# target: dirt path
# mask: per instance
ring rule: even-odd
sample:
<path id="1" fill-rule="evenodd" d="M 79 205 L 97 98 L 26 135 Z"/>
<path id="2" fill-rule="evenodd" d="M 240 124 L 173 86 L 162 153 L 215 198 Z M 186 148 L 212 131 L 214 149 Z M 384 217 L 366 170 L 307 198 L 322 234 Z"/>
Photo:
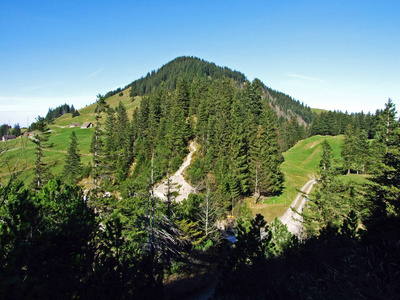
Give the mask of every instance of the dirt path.
<path id="1" fill-rule="evenodd" d="M 307 199 L 302 195 L 304 194 L 308 195 L 316 182 L 317 182 L 314 178 L 305 184 L 302 188 L 295 199 L 290 206 L 283 215 L 279 218 L 283 223 L 287 225 L 289 231 L 294 234 L 300 237 L 303 231 L 302 224 L 302 217 L 298 214 L 294 212 L 291 208 L 296 208 L 297 211 L 302 212 L 304 206 Z"/>
<path id="2" fill-rule="evenodd" d="M 179 195 L 175 199 L 176 202 L 180 202 L 184 199 L 188 197 L 188 195 L 194 191 L 194 189 L 184 178 L 182 174 L 185 169 L 190 165 L 193 153 L 196 151 L 195 142 L 192 142 L 189 146 L 190 152 L 181 166 L 176 173 L 173 174 L 170 178 L 173 189 L 178 191 Z M 165 180 L 158 184 L 154 188 L 154 192 L 155 196 L 163 200 L 166 200 L 167 188 L 167 181 Z"/>

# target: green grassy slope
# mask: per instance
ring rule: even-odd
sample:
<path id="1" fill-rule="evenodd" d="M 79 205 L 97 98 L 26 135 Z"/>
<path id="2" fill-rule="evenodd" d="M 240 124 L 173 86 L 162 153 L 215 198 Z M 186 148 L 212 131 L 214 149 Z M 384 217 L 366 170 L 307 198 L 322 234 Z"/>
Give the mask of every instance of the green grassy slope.
<path id="1" fill-rule="evenodd" d="M 285 188 L 284 192 L 281 196 L 274 199 L 277 203 L 283 203 L 294 199 L 297 193 L 297 190 L 302 188 L 304 184 L 312 178 L 318 176 L 317 174 L 322 154 L 322 148 L 321 143 L 325 140 L 327 140 L 331 146 L 333 151 L 334 159 L 339 159 L 344 136 L 315 136 L 298 142 L 295 146 L 284 153 L 285 162 L 282 165 L 282 170 L 285 176 Z"/>
<path id="2" fill-rule="evenodd" d="M 281 216 L 290 205 L 295 198 L 299 190 L 312 178 L 317 176 L 319 162 L 321 158 L 322 152 L 321 144 L 323 140 L 327 140 L 331 146 L 333 151 L 334 159 L 339 159 L 344 136 L 314 136 L 307 139 L 299 141 L 296 145 L 284 153 L 283 153 L 285 160 L 281 167 L 285 177 L 285 188 L 282 194 L 278 197 L 272 197 L 266 200 L 262 203 L 254 204 L 252 198 L 246 199 L 245 201 L 251 210 L 253 215 L 259 213 L 263 215 L 267 221 L 271 221 L 276 217 Z"/>
<path id="3" fill-rule="evenodd" d="M 75 131 L 79 145 L 78 146 L 82 155 L 81 160 L 84 165 L 91 161 L 90 145 L 94 129 L 67 128 L 63 128 L 50 124 L 51 134 L 48 142 L 55 145 L 53 147 L 44 149 L 44 155 L 43 162 L 51 168 L 51 172 L 55 175 L 60 175 L 63 169 L 65 158 L 70 142 L 70 136 L 73 130 Z M 23 151 L 23 155 L 19 161 L 19 170 L 23 170 L 20 179 L 26 182 L 32 181 L 36 157 L 35 144 L 29 139 L 25 137 L 22 137 L 8 142 L 7 148 L 11 150 L 3 154 L 1 161 L 7 161 L 9 166 L 14 166 L 20 156 L 21 151 Z M 0 180 L 3 182 L 9 178 L 10 171 L 7 165 L 0 166 Z"/>
<path id="4" fill-rule="evenodd" d="M 63 126 L 69 126 L 73 122 L 77 122 L 81 124 L 84 122 L 90 122 L 95 123 L 95 112 L 96 104 L 94 103 L 83 108 L 79 110 L 80 116 L 72 118 L 72 114 L 66 114 L 60 117 L 55 120 L 54 125 Z M 123 95 L 121 97 L 117 94 L 110 97 L 106 99 L 106 102 L 113 108 L 117 107 L 120 101 L 123 103 L 127 110 L 128 117 L 132 118 L 133 111 L 139 106 L 141 97 L 137 95 L 134 100 L 135 101 L 131 101 L 130 92 L 130 88 L 129 88 L 122 91 Z M 105 117 L 105 113 L 102 113 L 103 117 Z"/>
<path id="5" fill-rule="evenodd" d="M 329 112 L 327 110 L 315 108 L 311 108 L 311 111 L 315 113 L 320 114 L 323 112 Z"/>
<path id="6" fill-rule="evenodd" d="M 55 146 L 45 149 L 43 162 L 49 166 L 53 175 L 61 175 L 63 169 L 65 158 L 70 141 L 71 131 L 75 131 L 79 145 L 78 146 L 82 155 L 81 159 L 83 164 L 89 163 L 92 159 L 92 155 L 90 152 L 90 146 L 94 128 L 82 129 L 79 127 L 69 129 L 69 125 L 73 122 L 78 122 L 81 124 L 84 122 L 90 122 L 95 123 L 95 111 L 96 104 L 93 104 L 79 110 L 80 116 L 73 118 L 71 114 L 66 114 L 55 120 L 54 124 L 50 125 L 51 133 L 49 143 Z M 19 170 L 23 170 L 20 179 L 26 182 L 32 181 L 33 176 L 33 172 L 36 159 L 35 148 L 35 144 L 28 138 L 22 137 L 15 140 L 8 141 L 6 148 L 15 150 L 8 151 L 2 154 L 1 161 L 7 161 L 6 165 L 0 165 L 0 180 L 3 182 L 9 178 L 10 174 L 10 167 L 14 166 L 19 157 L 23 148 L 24 153 L 22 157 L 19 161 Z M 117 107 L 120 101 L 124 104 L 127 110 L 128 117 L 132 118 L 133 110 L 139 106 L 141 97 L 135 97 L 134 101 L 131 101 L 130 93 L 129 89 L 125 89 L 121 97 L 117 94 L 106 99 L 107 103 L 113 108 Z M 102 120 L 103 124 L 106 117 L 105 113 L 102 113 Z M 5 147 L 5 143 L 0 146 Z"/>

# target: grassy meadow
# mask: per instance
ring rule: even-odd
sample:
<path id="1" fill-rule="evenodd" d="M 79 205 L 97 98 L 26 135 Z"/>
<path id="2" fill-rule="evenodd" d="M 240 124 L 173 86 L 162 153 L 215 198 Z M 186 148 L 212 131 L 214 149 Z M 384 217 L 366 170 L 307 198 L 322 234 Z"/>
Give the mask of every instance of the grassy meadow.
<path id="1" fill-rule="evenodd" d="M 296 145 L 283 154 L 285 160 L 281 167 L 285 177 L 285 188 L 282 194 L 278 197 L 272 197 L 255 204 L 253 198 L 248 198 L 244 200 L 254 216 L 258 213 L 263 215 L 267 221 L 272 221 L 274 218 L 282 215 L 290 205 L 295 198 L 301 188 L 312 178 L 316 178 L 322 153 L 322 148 L 321 143 L 326 139 L 331 146 L 333 151 L 334 159 L 339 165 L 340 154 L 344 136 L 314 136 L 307 139 L 299 141 Z"/>
<path id="2" fill-rule="evenodd" d="M 96 104 L 94 103 L 79 110 L 80 116 L 72 118 L 72 114 L 66 114 L 60 117 L 55 120 L 55 125 L 66 127 L 69 126 L 73 122 L 78 122 L 81 126 L 85 122 L 90 122 L 95 123 L 95 116 L 96 116 L 95 112 Z M 119 93 L 108 98 L 107 99 L 107 103 L 113 108 L 117 107 L 120 101 L 123 103 L 126 108 L 128 116 L 131 120 L 134 110 L 139 106 L 141 98 L 140 96 L 136 96 L 133 101 L 131 101 L 130 92 L 130 88 L 129 88 L 122 91 L 123 95 L 119 97 Z M 101 113 L 103 120 L 106 116 L 106 113 Z"/>
<path id="3" fill-rule="evenodd" d="M 284 213 L 296 196 L 299 190 L 311 179 L 317 177 L 318 167 L 322 152 L 321 142 L 326 139 L 332 147 L 336 164 L 340 166 L 340 154 L 344 136 L 314 136 L 307 139 L 300 141 L 292 148 L 283 154 L 285 160 L 281 167 L 285 177 L 285 189 L 279 197 L 266 198 L 256 204 L 251 196 L 243 200 L 250 209 L 253 215 L 259 213 L 263 215 L 268 222 Z M 94 128 L 85 129 L 68 127 L 73 122 L 90 122 L 95 123 L 95 103 L 79 110 L 80 115 L 72 119 L 71 114 L 66 114 L 55 120 L 54 124 L 49 126 L 51 130 L 49 142 L 55 146 L 45 149 L 43 162 L 48 165 L 55 176 L 61 175 L 72 131 L 75 131 L 80 149 L 82 163 L 86 166 L 92 159 L 90 148 Z M 25 136 L 2 144 L 1 148 L 9 150 L 1 154 L 1 162 L 7 163 L 0 165 L 0 181 L 5 182 L 10 174 L 10 170 L 14 167 L 16 162 L 19 161 L 18 169 L 23 171 L 19 178 L 28 183 L 33 179 L 33 172 L 36 159 L 35 144 Z M 133 111 L 139 106 L 141 97 L 136 97 L 132 102 L 129 93 L 129 89 L 125 89 L 122 96 L 117 94 L 107 99 L 107 103 L 113 108 L 117 107 L 120 101 L 126 106 L 128 117 L 132 118 Z M 342 176 L 343 181 L 351 180 L 360 183 L 366 182 L 367 176 L 351 174 L 350 176 Z M 102 113 L 102 123 L 107 115 Z M 23 148 L 23 156 L 19 155 Z"/>
<path id="4" fill-rule="evenodd" d="M 78 143 L 78 147 L 82 156 L 80 161 L 85 165 L 92 161 L 92 155 L 90 152 L 90 146 L 94 130 L 94 128 L 82 129 L 80 127 L 68 128 L 72 122 L 77 122 L 81 125 L 85 122 L 90 122 L 95 123 L 95 111 L 96 104 L 93 104 L 79 110 L 80 115 L 72 119 L 72 114 L 66 114 L 56 119 L 53 125 L 49 125 L 51 132 L 49 140 L 49 144 L 53 144 L 52 147 L 44 149 L 44 155 L 43 162 L 50 168 L 52 173 L 56 176 L 61 175 L 64 165 L 65 158 L 70 142 L 70 136 L 73 130 L 77 137 Z M 36 159 L 35 144 L 28 138 L 22 136 L 14 140 L 11 140 L 6 143 L 1 142 L 0 148 L 1 150 L 1 158 L 0 171 L 0 181 L 4 182 L 9 178 L 11 170 L 15 167 L 18 160 L 17 170 L 22 171 L 20 179 L 26 182 L 33 180 L 33 173 Z M 119 93 L 106 99 L 111 108 L 117 107 L 120 101 L 124 104 L 127 110 L 128 117 L 131 119 L 134 110 L 139 106 L 141 97 L 136 97 L 132 102 L 129 94 L 130 88 L 122 91 L 123 95 L 119 97 Z M 102 124 L 106 117 L 106 113 L 102 113 Z"/>

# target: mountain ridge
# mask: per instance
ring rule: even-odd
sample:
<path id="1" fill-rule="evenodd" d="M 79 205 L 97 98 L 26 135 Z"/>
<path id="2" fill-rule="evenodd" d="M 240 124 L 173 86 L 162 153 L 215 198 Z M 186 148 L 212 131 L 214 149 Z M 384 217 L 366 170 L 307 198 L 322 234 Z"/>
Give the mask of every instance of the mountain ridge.
<path id="1" fill-rule="evenodd" d="M 192 56 L 180 56 L 163 65 L 159 69 L 148 72 L 146 76 L 136 80 L 127 85 L 123 88 L 116 89 L 105 94 L 106 99 L 129 89 L 131 97 L 141 96 L 149 94 L 156 87 L 162 85 L 170 91 L 175 90 L 177 81 L 180 77 L 190 81 L 196 78 L 210 78 L 214 79 L 229 78 L 234 80 L 242 86 L 248 81 L 246 76 L 241 72 L 225 67 L 219 66 L 214 63 Z M 272 105 L 278 116 L 282 116 L 289 121 L 292 116 L 296 117 L 300 125 L 305 125 L 310 124 L 317 114 L 313 113 L 310 107 L 282 92 L 273 89 L 267 86 L 260 80 L 265 96 Z"/>

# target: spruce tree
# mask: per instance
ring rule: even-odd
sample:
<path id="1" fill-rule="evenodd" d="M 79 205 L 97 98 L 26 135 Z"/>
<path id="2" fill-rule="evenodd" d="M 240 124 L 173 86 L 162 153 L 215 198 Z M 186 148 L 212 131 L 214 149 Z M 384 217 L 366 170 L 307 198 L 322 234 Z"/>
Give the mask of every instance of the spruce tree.
<path id="1" fill-rule="evenodd" d="M 232 107 L 232 113 L 231 121 L 232 133 L 229 156 L 232 163 L 230 164 L 231 172 L 233 177 L 238 183 L 240 189 L 240 193 L 243 195 L 247 194 L 249 190 L 249 178 L 248 155 L 248 144 L 246 138 L 246 133 L 244 129 L 244 120 L 245 116 L 242 108 L 239 101 L 235 101 Z"/>
<path id="2" fill-rule="evenodd" d="M 100 108 L 96 116 L 96 124 L 94 133 L 92 137 L 91 147 L 90 150 L 93 154 L 94 171 L 93 176 L 95 188 L 95 190 L 97 190 L 99 186 L 99 181 L 101 177 L 103 167 L 102 163 L 103 159 L 103 150 L 104 146 L 102 137 L 101 124 L 100 120 L 101 118 L 100 112 Z"/>
<path id="3" fill-rule="evenodd" d="M 35 191 L 39 191 L 46 182 L 47 180 L 44 176 L 46 172 L 45 166 L 47 165 L 43 161 L 44 156 L 43 152 L 43 148 L 46 148 L 50 146 L 48 142 L 50 134 L 50 129 L 47 124 L 44 118 L 38 116 L 36 124 L 36 129 L 33 141 L 36 145 L 36 159 L 34 172 L 35 176 L 34 181 Z"/>
<path id="4" fill-rule="evenodd" d="M 114 111 L 111 107 L 107 111 L 107 116 L 104 125 L 104 130 L 103 134 L 104 140 L 104 154 L 109 164 L 111 169 L 114 169 L 116 164 L 116 152 L 118 144 L 117 141 L 116 136 L 116 120 Z"/>
<path id="5" fill-rule="evenodd" d="M 332 149 L 330 145 L 327 140 L 323 140 L 321 144 L 322 148 L 322 154 L 321 159 L 319 165 L 320 169 L 321 179 L 324 180 L 331 176 L 333 173 L 333 165 L 332 167 L 333 161 L 333 156 Z"/>
<path id="6" fill-rule="evenodd" d="M 115 137 L 117 148 L 117 156 L 118 158 L 116 163 L 117 167 L 117 174 L 119 181 L 123 181 L 127 178 L 131 161 L 133 157 L 132 136 L 130 133 L 130 123 L 127 115 L 125 106 L 120 101 L 116 111 L 116 118 Z"/>
<path id="7" fill-rule="evenodd" d="M 189 113 L 189 103 L 190 103 L 188 90 L 187 89 L 187 85 L 186 81 L 182 78 L 178 78 L 175 91 L 175 98 L 176 104 L 180 106 L 184 112 L 184 116 L 187 117 Z"/>
<path id="8" fill-rule="evenodd" d="M 78 179 L 82 172 L 81 156 L 79 152 L 76 134 L 75 135 L 75 131 L 74 130 L 71 134 L 70 139 L 71 139 L 69 147 L 67 151 L 67 155 L 65 161 L 64 169 L 63 174 L 66 181 L 70 183 L 76 183 L 77 179 Z"/>
<path id="9" fill-rule="evenodd" d="M 369 144 L 367 132 L 365 130 L 359 131 L 359 128 L 357 131 L 357 146 L 356 161 L 356 165 L 357 173 L 358 175 L 360 171 L 364 174 L 367 170 L 367 165 L 368 165 L 371 158 L 370 151 L 370 146 Z"/>
<path id="10" fill-rule="evenodd" d="M 357 149 L 357 143 L 352 124 L 348 124 L 346 128 L 344 142 L 342 148 L 341 155 L 343 159 L 344 163 L 344 168 L 347 169 L 347 173 L 350 174 L 351 169 L 355 168 L 356 157 Z"/>
<path id="11" fill-rule="evenodd" d="M 279 143 L 278 139 L 277 122 L 277 118 L 276 114 L 273 110 L 269 104 L 268 104 L 261 114 L 261 123 L 264 127 L 266 131 L 266 136 L 267 140 L 266 143 L 267 147 L 266 150 L 267 158 L 266 165 L 268 174 L 267 185 L 264 190 L 267 195 L 278 195 L 282 192 L 284 180 L 283 174 L 281 170 L 281 165 L 284 160 Z"/>
<path id="12" fill-rule="evenodd" d="M 385 150 L 378 173 L 376 175 L 373 180 L 376 184 L 373 188 L 373 193 L 375 196 L 376 204 L 381 207 L 382 213 L 399 215 L 400 211 L 400 130 L 400 125 L 396 117 L 397 112 L 394 104 L 390 98 L 387 104 L 379 119 L 378 132 L 379 143 L 381 144 Z"/>

